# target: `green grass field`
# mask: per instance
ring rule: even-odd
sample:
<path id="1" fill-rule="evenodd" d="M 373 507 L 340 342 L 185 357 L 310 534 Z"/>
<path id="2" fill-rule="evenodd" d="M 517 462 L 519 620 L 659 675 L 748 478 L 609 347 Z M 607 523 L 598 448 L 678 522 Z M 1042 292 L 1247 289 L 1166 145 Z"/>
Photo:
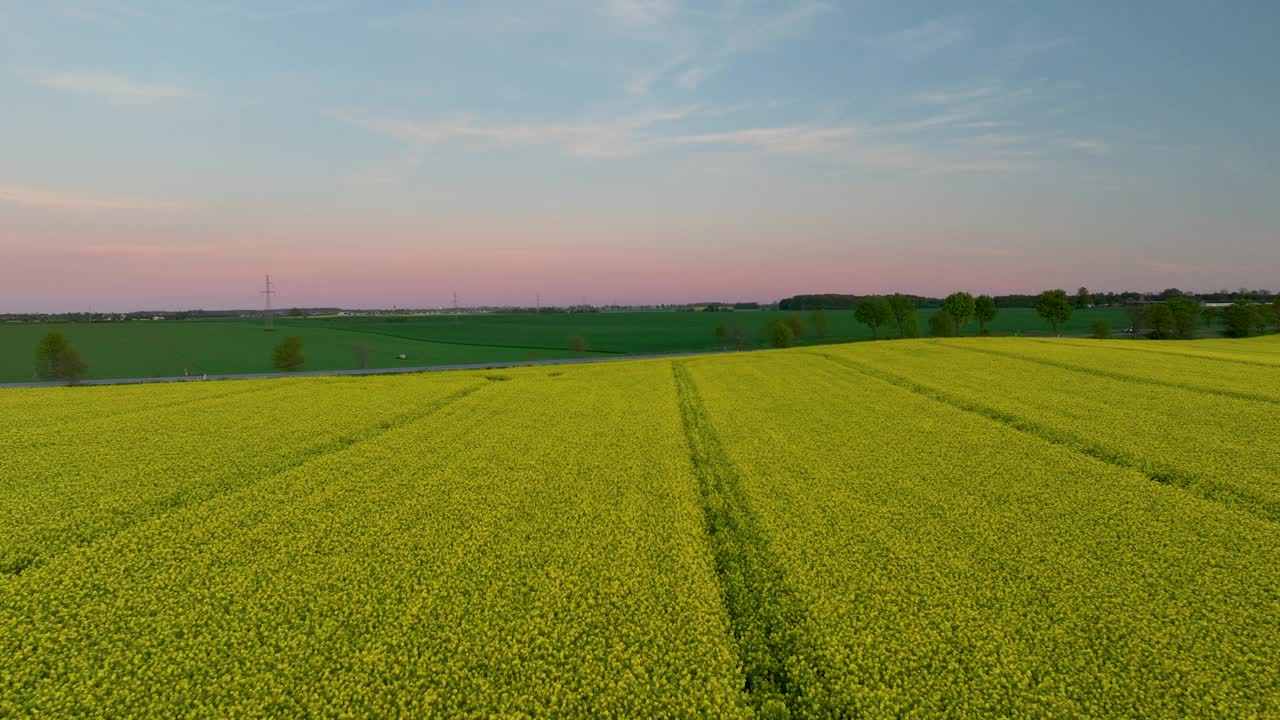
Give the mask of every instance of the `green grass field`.
<path id="1" fill-rule="evenodd" d="M 764 329 L 770 319 L 790 313 L 755 311 L 727 313 L 679 312 L 622 312 L 585 314 L 335 317 L 278 320 L 275 332 L 265 332 L 257 320 L 199 321 L 143 321 L 89 324 L 0 324 L 0 383 L 33 380 L 33 350 L 41 335 L 53 328 L 63 332 L 90 365 L 89 378 L 118 378 L 271 372 L 270 348 L 288 334 L 303 337 L 308 371 L 356 368 L 354 345 L 363 340 L 368 349 L 369 368 L 569 358 L 568 337 L 581 335 L 589 342 L 589 355 L 671 353 L 717 349 L 714 330 L 720 323 L 742 323 L 758 344 L 764 345 Z M 1047 334 L 1047 327 L 1031 309 L 1005 309 L 991 325 L 994 334 Z M 824 342 L 842 342 L 870 338 L 869 328 L 855 322 L 850 311 L 828 311 L 832 333 Z M 1098 309 L 1077 312 L 1062 333 L 1083 333 L 1095 317 L 1108 317 L 1116 331 L 1128 325 L 1122 310 Z M 925 331 L 930 310 L 921 310 L 920 328 Z M 810 333 L 800 344 L 821 342 Z M 977 323 L 970 323 L 965 334 L 976 334 Z M 808 321 L 810 313 L 796 313 Z"/>

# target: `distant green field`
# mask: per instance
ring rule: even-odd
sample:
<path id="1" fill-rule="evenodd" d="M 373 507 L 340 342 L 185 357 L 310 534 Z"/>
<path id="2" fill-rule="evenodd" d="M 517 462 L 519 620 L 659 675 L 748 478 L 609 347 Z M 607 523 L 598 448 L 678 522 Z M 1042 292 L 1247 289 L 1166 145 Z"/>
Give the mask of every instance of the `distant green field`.
<path id="1" fill-rule="evenodd" d="M 52 328 L 64 332 L 89 364 L 91 378 L 111 378 L 269 372 L 271 347 L 287 334 L 303 337 L 308 370 L 348 369 L 356 366 L 355 344 L 362 342 L 368 347 L 368 367 L 388 367 L 569 358 L 568 337 L 581 336 L 588 341 L 590 355 L 666 353 L 717 349 L 714 329 L 721 323 L 742 323 L 761 346 L 768 321 L 791 313 L 759 311 L 718 312 L 592 312 L 583 314 L 337 317 L 278 320 L 276 332 L 265 332 L 258 320 L 196 321 L 144 321 L 85 324 L 0 324 L 0 382 L 32 380 L 33 350 L 40 336 Z M 994 334 L 1047 334 L 1047 328 L 1031 309 L 1005 309 L 992 324 Z M 824 342 L 843 342 L 870 338 L 869 328 L 855 322 L 850 311 L 828 311 L 832 333 Z M 1117 330 L 1128 325 L 1121 310 L 1099 309 L 1077 312 L 1062 333 L 1083 333 L 1095 317 L 1108 316 Z M 920 326 L 924 332 L 931 310 L 920 310 Z M 965 334 L 976 334 L 977 323 L 970 323 Z M 810 333 L 801 344 L 820 342 Z M 796 313 L 808 321 L 811 313 Z"/>
<path id="2" fill-rule="evenodd" d="M 290 327 L 323 327 L 391 337 L 453 343 L 544 350 L 563 350 L 569 336 L 580 335 L 587 339 L 593 352 L 629 354 L 716 350 L 715 327 L 722 323 L 741 323 L 750 330 L 755 340 L 763 345 L 768 320 L 794 313 L 767 311 L 738 311 L 729 313 L 685 312 L 612 312 L 579 314 L 370 317 L 332 317 L 285 321 Z M 1048 334 L 1048 326 L 1029 308 L 1002 310 L 991 326 L 994 334 Z M 832 333 L 826 340 L 838 342 L 871 338 L 871 330 L 855 321 L 851 311 L 828 311 Z M 1092 309 L 1075 313 L 1062 332 L 1066 334 L 1086 332 L 1091 321 L 1100 315 L 1109 318 L 1117 331 L 1129 325 L 1124 310 Z M 920 310 L 919 326 L 924 333 L 931 310 Z M 976 321 L 965 328 L 965 334 L 977 334 Z M 794 312 L 808 322 L 812 313 Z M 812 333 L 801 342 L 817 342 Z"/>

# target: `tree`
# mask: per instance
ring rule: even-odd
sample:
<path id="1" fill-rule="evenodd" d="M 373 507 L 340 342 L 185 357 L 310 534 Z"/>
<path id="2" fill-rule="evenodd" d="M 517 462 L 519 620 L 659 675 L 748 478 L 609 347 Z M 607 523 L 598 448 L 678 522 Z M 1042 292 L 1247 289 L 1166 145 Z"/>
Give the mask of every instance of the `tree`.
<path id="1" fill-rule="evenodd" d="M 810 317 L 810 322 L 817 337 L 824 340 L 830 333 L 830 321 L 825 310 L 820 308 L 812 313 Z"/>
<path id="2" fill-rule="evenodd" d="M 964 325 L 974 317 L 975 309 L 975 298 L 967 292 L 957 292 L 946 297 L 943 303 L 943 309 L 951 318 L 955 334 L 959 334 Z"/>
<path id="3" fill-rule="evenodd" d="M 303 317 L 304 313 L 300 308 L 295 307 L 290 309 L 287 313 L 289 317 Z"/>
<path id="4" fill-rule="evenodd" d="M 802 318 L 795 314 L 790 314 L 785 318 L 785 322 L 792 333 L 793 340 L 797 341 L 803 337 L 806 333 L 806 327 Z"/>
<path id="5" fill-rule="evenodd" d="M 794 334 L 789 324 L 784 320 L 780 318 L 775 318 L 768 323 L 767 333 L 771 347 L 778 348 L 782 348 L 791 347 L 794 343 L 795 339 Z"/>
<path id="6" fill-rule="evenodd" d="M 993 298 L 985 293 L 977 297 L 974 302 L 974 314 L 980 325 L 980 333 L 984 335 L 989 333 L 987 326 L 997 315 L 997 307 Z"/>
<path id="7" fill-rule="evenodd" d="M 895 294 L 888 297 L 887 304 L 890 310 L 890 315 L 899 333 L 899 338 L 906 338 L 917 337 L 919 333 L 918 326 L 918 318 L 913 300 L 908 296 L 900 294 Z"/>
<path id="8" fill-rule="evenodd" d="M 723 350 L 732 347 L 738 350 L 746 350 L 750 344 L 750 336 L 746 328 L 741 322 L 733 321 L 719 324 L 715 330 L 716 340 Z"/>
<path id="9" fill-rule="evenodd" d="M 1064 290 L 1060 289 L 1043 291 L 1039 296 L 1036 305 L 1036 309 L 1039 316 L 1051 325 L 1054 335 L 1058 334 L 1059 326 L 1068 322 L 1072 314 L 1072 307 Z"/>
<path id="10" fill-rule="evenodd" d="M 1137 304 L 1129 306 L 1128 313 L 1130 320 L 1132 333 L 1136 337 L 1141 336 L 1146 329 L 1147 325 L 1147 317 L 1146 306 Z"/>
<path id="11" fill-rule="evenodd" d="M 305 366 L 306 360 L 303 350 L 303 339 L 298 336 L 290 336 L 274 347 L 272 356 L 273 366 L 280 370 L 291 372 L 300 370 Z"/>
<path id="12" fill-rule="evenodd" d="M 1266 319 L 1263 310 L 1263 306 L 1257 305 L 1245 298 L 1240 298 L 1222 310 L 1222 316 L 1225 332 L 1229 337 L 1244 338 L 1265 331 Z"/>
<path id="13" fill-rule="evenodd" d="M 854 307 L 854 316 L 857 321 L 870 327 L 873 334 L 873 339 L 878 339 L 878 328 L 882 325 L 896 319 L 891 304 L 881 297 L 875 296 L 864 298 L 856 303 Z M 911 312 L 914 314 L 914 307 Z"/>
<path id="14" fill-rule="evenodd" d="M 588 349 L 589 345 L 585 337 L 576 335 L 568 337 L 567 344 L 568 350 L 573 353 L 578 357 L 582 357 Z"/>
<path id="15" fill-rule="evenodd" d="M 88 372 L 88 366 L 61 332 L 52 331 L 45 334 L 37 344 L 35 352 L 35 372 L 37 377 L 44 380 L 62 380 L 74 385 Z"/>
<path id="16" fill-rule="evenodd" d="M 1179 295 L 1172 297 L 1165 303 L 1168 307 L 1173 321 L 1173 330 L 1175 338 L 1184 339 L 1194 339 L 1199 318 L 1200 310 L 1199 302 L 1191 298 Z"/>
<path id="17" fill-rule="evenodd" d="M 355 367 L 359 369 L 366 369 L 368 362 L 368 345 L 364 339 L 357 339 L 353 346 L 353 350 L 355 362 Z"/>
<path id="18" fill-rule="evenodd" d="M 1082 286 L 1083 287 L 1078 288 L 1074 297 L 1074 304 L 1077 309 L 1084 309 L 1093 305 L 1093 298 L 1088 289 Z"/>
<path id="19" fill-rule="evenodd" d="M 1094 318 L 1090 325 L 1090 333 L 1092 337 L 1099 339 L 1105 339 L 1110 338 L 1112 329 L 1110 320 L 1104 317 Z"/>
<path id="20" fill-rule="evenodd" d="M 951 337 L 956 334 L 956 330 L 954 320 L 950 313 L 943 310 L 939 310 L 930 316 L 928 322 L 930 334 L 935 337 Z"/>
<path id="21" fill-rule="evenodd" d="M 1157 303 L 1148 306 L 1145 316 L 1147 324 L 1150 329 L 1149 337 L 1153 339 L 1169 339 L 1175 337 L 1175 328 L 1173 314 L 1167 303 Z"/>

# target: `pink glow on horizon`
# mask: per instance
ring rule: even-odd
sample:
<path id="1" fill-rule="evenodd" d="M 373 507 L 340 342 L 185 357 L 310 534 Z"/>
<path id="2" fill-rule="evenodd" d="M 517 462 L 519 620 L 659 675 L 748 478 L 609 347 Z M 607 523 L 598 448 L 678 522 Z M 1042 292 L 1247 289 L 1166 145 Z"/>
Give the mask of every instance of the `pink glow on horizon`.
<path id="1" fill-rule="evenodd" d="M 680 244 L 665 237 L 635 239 L 628 234 L 548 233 L 552 239 L 515 244 L 498 232 L 457 233 L 448 243 L 414 241 L 414 232 L 385 230 L 359 243 L 323 234 L 300 241 L 285 233 L 272 233 L 265 242 L 151 243 L 128 238 L 127 232 L 103 231 L 87 238 L 75 231 L 37 238 L 36 233 L 4 233 L 0 239 L 6 258 L 0 311 L 112 310 L 258 307 L 261 277 L 269 271 L 280 285 L 280 306 L 399 307 L 448 306 L 455 290 L 464 305 L 532 305 L 539 293 L 544 304 L 644 304 L 723 300 L 771 301 L 798 293 L 822 292 L 943 294 L 958 289 L 990 293 L 1033 292 L 1048 286 L 1154 289 L 1152 274 L 1201 282 L 1209 275 L 1232 276 L 1233 268 L 1209 267 L 1210 273 L 1193 274 L 1196 264 L 1119 264 L 1119 269 L 1098 268 L 1089 257 L 1048 258 L 1035 263 L 994 247 L 974 251 L 972 238 L 931 238 L 895 243 L 850 240 L 839 246 L 734 245 L 735 238 L 710 235 Z"/>

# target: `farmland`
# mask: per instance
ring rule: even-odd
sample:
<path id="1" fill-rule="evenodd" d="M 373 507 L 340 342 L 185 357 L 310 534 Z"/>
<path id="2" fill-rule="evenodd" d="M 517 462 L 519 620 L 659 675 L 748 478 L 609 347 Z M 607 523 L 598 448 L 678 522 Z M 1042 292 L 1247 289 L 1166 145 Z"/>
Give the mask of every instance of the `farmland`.
<path id="1" fill-rule="evenodd" d="M 1280 715 L 1280 408 L 1280 337 L 1241 341 L 1136 342 L 1011 338 L 969 338 L 816 345 L 785 350 L 605 364 L 405 375 L 0 391 L 0 716 L 320 715 L 446 717 L 1272 717 Z M 635 352 L 600 329 L 598 350 Z M 408 335 L 445 319 L 401 322 Z"/>
<path id="2" fill-rule="evenodd" d="M 64 333 L 89 363 L 89 378 L 122 378 L 270 372 L 271 347 L 287 334 L 303 337 L 309 371 L 356 368 L 356 344 L 364 344 L 368 366 L 377 368 L 571 358 L 567 339 L 578 335 L 588 342 L 587 356 L 684 352 L 718 349 L 714 328 L 721 323 L 740 323 L 748 332 L 752 345 L 765 344 L 764 328 L 770 319 L 788 314 L 746 310 L 732 313 L 672 312 L 515 314 L 337 317 L 276 320 L 276 332 L 263 332 L 261 320 L 196 321 L 141 321 L 106 323 L 0 324 L 0 383 L 33 380 L 33 351 L 41 335 L 53 329 Z M 995 334 L 1045 334 L 1047 327 L 1031 309 L 1003 309 L 991 326 Z M 829 311 L 831 334 L 825 341 L 810 335 L 800 340 L 803 344 L 871 338 L 869 328 L 855 322 L 850 311 Z M 1117 308 L 1078 311 L 1063 332 L 1085 333 L 1092 317 L 1108 317 L 1117 330 L 1128 325 L 1125 313 Z M 925 316 L 932 311 L 921 310 L 920 328 L 926 327 Z M 976 322 L 965 330 L 976 333 Z M 810 313 L 796 313 L 807 320 Z"/>

